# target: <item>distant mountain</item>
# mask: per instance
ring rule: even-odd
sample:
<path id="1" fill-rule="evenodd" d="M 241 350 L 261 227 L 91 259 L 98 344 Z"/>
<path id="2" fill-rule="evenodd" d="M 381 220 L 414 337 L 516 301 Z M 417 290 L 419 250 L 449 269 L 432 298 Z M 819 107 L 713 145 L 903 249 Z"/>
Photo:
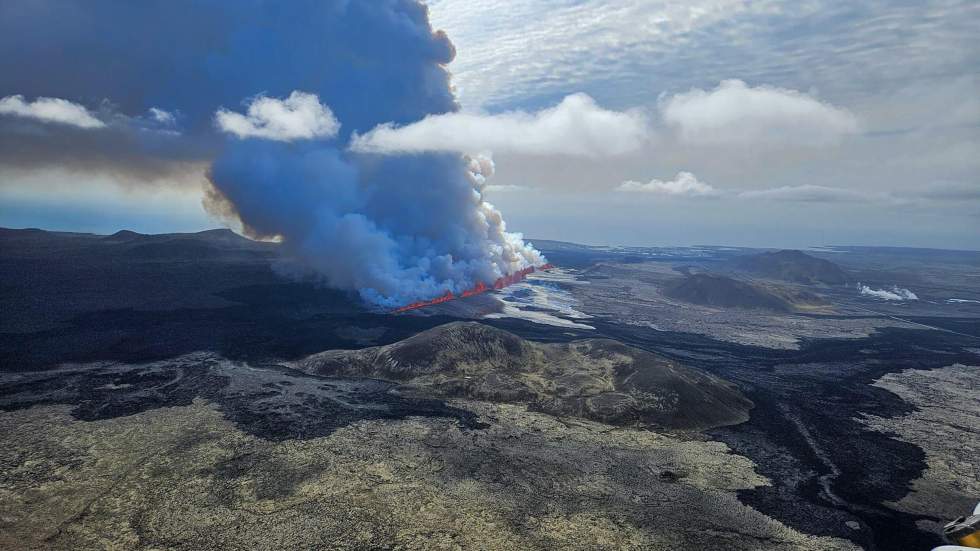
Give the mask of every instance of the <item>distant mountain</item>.
<path id="1" fill-rule="evenodd" d="M 576 416 L 619 425 L 636 425 L 675 429 L 702 429 L 739 423 L 747 419 L 752 403 L 730 383 L 714 376 L 642 350 L 609 339 L 591 339 L 562 344 L 544 344 L 527 341 L 505 331 L 474 322 L 455 322 L 424 331 L 398 343 L 354 351 L 336 350 L 323 352 L 294 363 L 293 367 L 315 374 L 334 376 L 364 376 L 405 383 L 402 392 L 433 396 L 528 404 L 533 409 L 560 416 Z"/>
<path id="2" fill-rule="evenodd" d="M 83 313 L 127 308 L 148 309 L 203 308 L 227 306 L 233 302 L 222 297 L 233 290 L 253 286 L 279 285 L 285 283 L 272 271 L 272 263 L 282 261 L 277 244 L 252 241 L 227 230 L 211 230 L 202 232 L 147 235 L 125 230 L 109 235 L 44 231 L 37 229 L 0 229 L 0 286 L 5 296 L 4 315 L 0 316 L 0 333 L 52 328 Z"/>
<path id="3" fill-rule="evenodd" d="M 129 230 L 121 230 L 113 234 L 101 238 L 102 242 L 113 243 L 125 243 L 147 237 L 146 235 Z"/>
<path id="4" fill-rule="evenodd" d="M 699 273 L 691 275 L 667 285 L 664 289 L 664 294 L 671 298 L 694 304 L 714 307 L 735 308 L 764 309 L 783 312 L 792 310 L 792 305 L 785 299 L 748 283 L 722 276 Z"/>
<path id="5" fill-rule="evenodd" d="M 37 229 L 14 229 L 0 228 L 0 245 L 4 246 L 5 254 L 14 257 L 31 257 L 57 255 L 57 260 L 66 260 L 72 257 L 83 257 L 86 263 L 101 258 L 121 256 L 133 261 L 184 260 L 226 260 L 233 257 L 251 258 L 256 256 L 268 258 L 276 254 L 276 245 L 272 243 L 258 242 L 245 238 L 227 229 L 217 229 L 191 233 L 143 234 L 127 230 L 122 230 L 110 235 L 46 231 Z"/>
<path id="6" fill-rule="evenodd" d="M 808 255 L 798 250 L 782 250 L 773 252 L 734 257 L 727 265 L 736 270 L 748 272 L 762 277 L 806 284 L 844 285 L 847 281 L 847 276 L 841 268 L 832 262 Z"/>

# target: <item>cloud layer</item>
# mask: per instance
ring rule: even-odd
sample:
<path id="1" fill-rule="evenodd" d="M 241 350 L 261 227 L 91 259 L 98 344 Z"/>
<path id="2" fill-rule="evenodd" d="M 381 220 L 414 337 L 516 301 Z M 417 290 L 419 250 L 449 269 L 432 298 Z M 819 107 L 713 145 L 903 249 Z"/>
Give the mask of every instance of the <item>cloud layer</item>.
<path id="1" fill-rule="evenodd" d="M 33 119 L 45 123 L 61 124 L 85 129 L 104 128 L 106 124 L 94 116 L 83 106 L 64 99 L 48 97 L 39 97 L 30 102 L 26 102 L 23 96 L 18 94 L 5 97 L 0 100 L 0 115 L 8 115 Z"/>
<path id="2" fill-rule="evenodd" d="M 559 97 L 571 90 L 585 90 L 605 104 L 618 108 L 646 102 L 651 91 L 688 89 L 735 77 L 751 82 L 805 90 L 818 85 L 823 96 L 835 100 L 848 96 L 880 93 L 916 80 L 933 85 L 939 75 L 975 74 L 976 50 L 975 32 L 980 16 L 971 0 L 926 0 L 914 3 L 874 2 L 858 4 L 839 0 L 819 0 L 795 5 L 793 10 L 779 3 L 742 0 L 690 0 L 682 3 L 651 0 L 611 3 L 606 0 L 583 0 L 572 2 L 529 2 L 522 0 L 431 0 L 434 26 L 448 30 L 460 52 L 451 68 L 466 107 L 512 107 L 534 99 Z"/>
<path id="3" fill-rule="evenodd" d="M 671 180 L 653 179 L 646 183 L 629 180 L 624 181 L 615 187 L 615 191 L 665 197 L 710 198 L 724 198 L 756 204 L 760 202 L 841 205 L 867 205 L 879 207 L 892 207 L 896 206 L 921 207 L 932 205 L 969 202 L 980 197 L 980 190 L 975 186 L 959 183 L 939 182 L 911 192 L 899 193 L 884 192 L 859 188 L 848 188 L 810 184 L 751 189 L 718 188 L 701 180 L 691 172 L 681 171 Z M 511 186 L 516 191 L 527 189 L 521 186 Z"/>
<path id="4" fill-rule="evenodd" d="M 845 136 L 856 133 L 858 129 L 857 119 L 850 113 L 795 90 L 765 86 L 750 87 L 744 82 L 735 79 L 722 81 L 714 90 L 693 89 L 685 93 L 663 98 L 659 104 L 664 122 L 677 131 L 682 141 L 693 144 L 722 145 L 824 145 L 836 143 Z"/>
<path id="5" fill-rule="evenodd" d="M 700 181 L 691 172 L 679 172 L 673 180 L 666 181 L 654 179 L 646 183 L 631 181 L 624 182 L 617 187 L 617 191 L 648 193 L 672 196 L 686 196 L 701 197 L 717 195 L 718 191 L 710 185 Z"/>
<path id="6" fill-rule="evenodd" d="M 462 153 L 517 153 L 537 155 L 557 154 L 596 157 L 620 155 L 634 151 L 646 145 L 650 132 L 647 122 L 639 113 L 605 110 L 586 94 L 574 94 L 566 97 L 556 106 L 533 113 L 516 111 L 490 115 L 463 112 L 431 115 L 417 122 L 402 126 L 389 123 L 377 127 L 353 140 L 352 149 L 359 152 L 382 153 L 457 152 Z"/>
<path id="7" fill-rule="evenodd" d="M 221 131 L 232 134 L 240 138 L 260 138 L 279 141 L 292 141 L 302 139 L 327 138 L 335 136 L 339 130 L 340 124 L 328 107 L 320 103 L 317 95 L 294 90 L 287 98 L 280 99 L 261 96 L 254 99 L 249 104 L 245 115 L 222 108 L 215 113 L 215 124 Z"/>
<path id="8" fill-rule="evenodd" d="M 874 202 L 883 203 L 897 201 L 891 195 L 860 190 L 809 184 L 796 186 L 782 186 L 773 188 L 742 191 L 738 193 L 740 198 L 779 201 L 837 203 L 842 202 L 855 203 Z"/>

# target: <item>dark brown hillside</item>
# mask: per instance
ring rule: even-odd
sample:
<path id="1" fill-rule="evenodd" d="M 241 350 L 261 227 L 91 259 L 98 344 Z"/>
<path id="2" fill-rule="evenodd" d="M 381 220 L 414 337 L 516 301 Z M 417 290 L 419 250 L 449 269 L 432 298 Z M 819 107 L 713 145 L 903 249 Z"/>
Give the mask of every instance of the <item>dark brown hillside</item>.
<path id="1" fill-rule="evenodd" d="M 450 398 L 454 397 L 527 404 L 533 409 L 560 416 L 574 416 L 621 425 L 634 425 L 674 429 L 702 429 L 738 423 L 746 420 L 752 404 L 730 383 L 701 371 L 609 339 L 590 339 L 561 344 L 543 344 L 527 341 L 505 331 L 474 322 L 455 322 L 431 329 L 394 344 L 354 351 L 338 350 L 316 354 L 294 364 L 298 369 L 319 375 L 340 376 L 366 376 L 404 383 L 403 392 Z"/>

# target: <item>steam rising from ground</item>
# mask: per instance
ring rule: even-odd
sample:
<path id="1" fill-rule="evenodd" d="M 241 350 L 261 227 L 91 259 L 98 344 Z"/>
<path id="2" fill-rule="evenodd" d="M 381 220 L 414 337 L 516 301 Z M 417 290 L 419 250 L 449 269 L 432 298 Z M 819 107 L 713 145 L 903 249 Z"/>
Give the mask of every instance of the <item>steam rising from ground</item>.
<path id="1" fill-rule="evenodd" d="M 918 296 L 909 289 L 901 288 L 897 286 L 893 286 L 891 290 L 885 289 L 875 289 L 858 282 L 857 287 L 861 295 L 869 296 L 888 301 L 907 301 L 918 300 Z"/>

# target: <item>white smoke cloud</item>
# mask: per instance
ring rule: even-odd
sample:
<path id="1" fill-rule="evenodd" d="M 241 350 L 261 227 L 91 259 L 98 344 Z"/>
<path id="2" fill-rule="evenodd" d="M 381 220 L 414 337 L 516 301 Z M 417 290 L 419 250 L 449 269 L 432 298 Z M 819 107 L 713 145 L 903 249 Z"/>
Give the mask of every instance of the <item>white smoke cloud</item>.
<path id="1" fill-rule="evenodd" d="M 858 282 L 857 287 L 861 295 L 874 297 L 880 299 L 888 301 L 909 301 L 918 300 L 918 296 L 909 289 L 901 288 L 897 286 L 893 286 L 891 290 L 883 289 L 875 289 Z"/>
<path id="2" fill-rule="evenodd" d="M 666 181 L 654 179 L 646 183 L 631 181 L 626 181 L 620 184 L 616 189 L 622 192 L 638 192 L 674 196 L 683 196 L 700 197 L 717 195 L 719 192 L 712 185 L 699 181 L 693 173 L 683 171 L 678 173 L 673 180 Z"/>
<path id="3" fill-rule="evenodd" d="M 298 91 L 293 92 L 283 100 L 261 96 L 256 98 L 249 104 L 246 115 L 220 108 L 215 114 L 215 124 L 221 131 L 235 135 L 240 138 L 261 138 L 278 141 L 293 141 L 302 139 L 327 138 L 335 136 L 340 128 L 340 124 L 328 107 L 319 103 L 318 95 Z"/>
<path id="4" fill-rule="evenodd" d="M 363 135 L 354 137 L 350 146 L 353 151 L 388 154 L 433 152 L 549 154 L 600 157 L 620 155 L 637 150 L 650 139 L 650 130 L 644 117 L 637 112 L 621 112 L 603 109 L 589 95 L 578 93 L 566 97 L 556 106 L 533 113 L 517 111 L 491 115 L 459 112 L 431 115 L 417 122 L 399 127 L 390 123 L 380 125 Z"/>
<path id="5" fill-rule="evenodd" d="M 492 160 L 489 156 L 477 155 L 469 158 L 468 169 L 468 177 L 475 191 L 474 202 L 476 207 L 478 232 L 487 236 L 486 251 L 493 265 L 498 266 L 500 275 L 507 275 L 530 266 L 539 266 L 545 262 L 544 257 L 528 242 L 524 242 L 522 233 L 506 232 L 506 225 L 500 212 L 483 197 L 489 186 L 488 181 L 494 173 L 495 168 Z"/>
<path id="6" fill-rule="evenodd" d="M 34 119 L 41 122 L 63 124 L 85 129 L 104 128 L 106 124 L 91 114 L 87 108 L 81 105 L 64 99 L 48 97 L 39 97 L 31 102 L 26 102 L 23 95 L 18 94 L 0 98 L 0 115 L 9 115 Z"/>
<path id="7" fill-rule="evenodd" d="M 858 132 L 858 120 L 849 112 L 796 90 L 767 86 L 751 87 L 741 80 L 724 80 L 713 90 L 692 89 L 688 92 L 662 98 L 659 105 L 664 122 L 677 131 L 682 141 L 693 144 L 714 145 L 736 144 L 803 145 L 824 145 L 836 143 L 844 136 Z"/>

